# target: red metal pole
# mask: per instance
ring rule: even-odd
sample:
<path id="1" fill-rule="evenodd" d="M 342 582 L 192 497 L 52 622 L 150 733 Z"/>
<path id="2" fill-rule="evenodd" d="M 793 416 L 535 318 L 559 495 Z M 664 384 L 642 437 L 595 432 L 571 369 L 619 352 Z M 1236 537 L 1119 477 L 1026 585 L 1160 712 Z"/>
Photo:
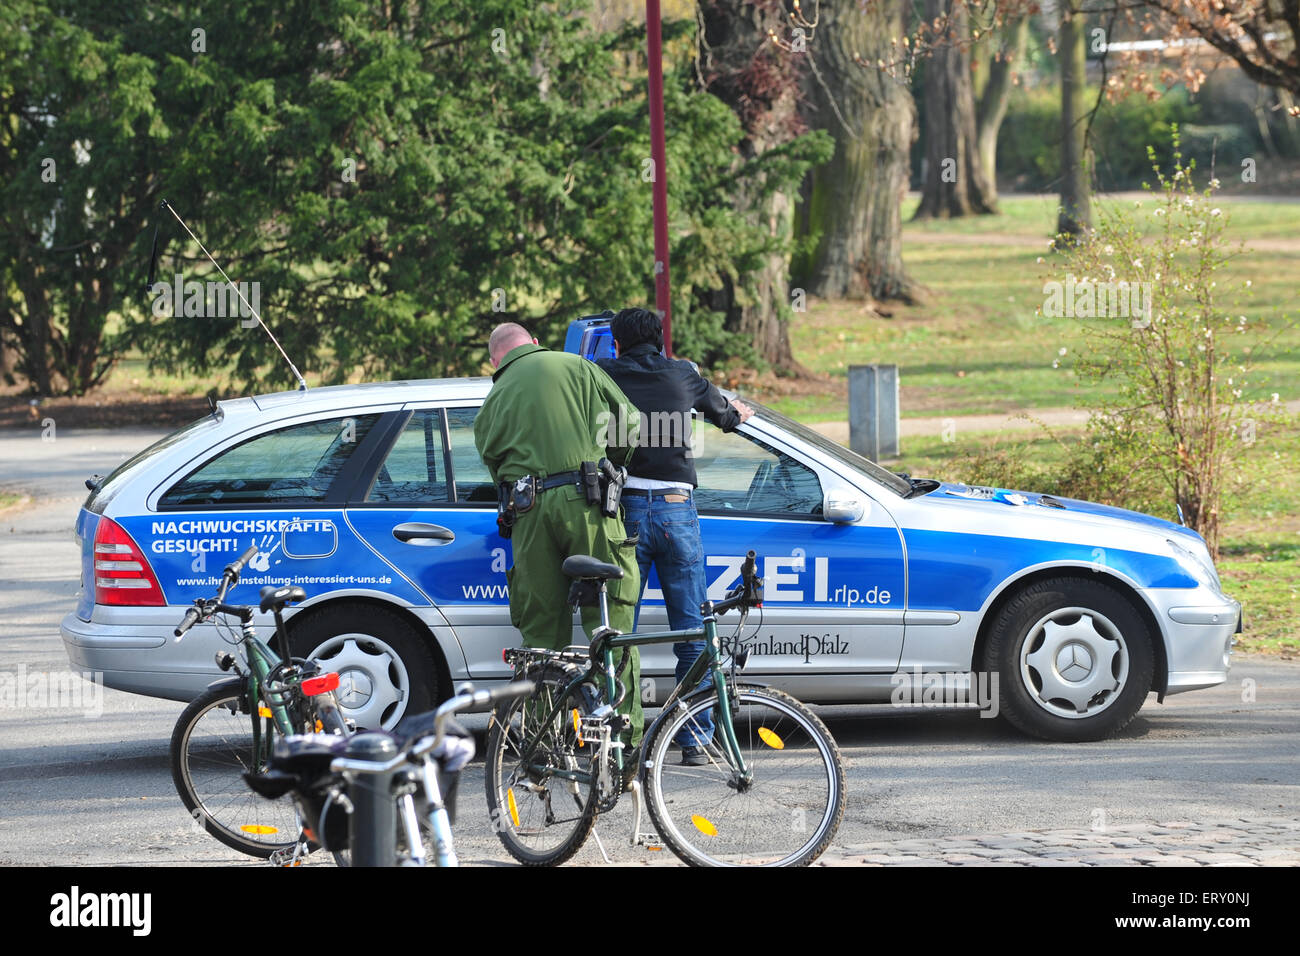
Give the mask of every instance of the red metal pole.
<path id="1" fill-rule="evenodd" d="M 648 87 L 653 175 L 653 200 L 655 263 L 655 289 L 656 307 L 662 316 L 665 354 L 671 356 L 671 311 L 669 269 L 669 243 L 667 217 L 666 160 L 663 82 L 661 19 L 660 0 L 646 0 L 647 55 L 648 59 Z"/>

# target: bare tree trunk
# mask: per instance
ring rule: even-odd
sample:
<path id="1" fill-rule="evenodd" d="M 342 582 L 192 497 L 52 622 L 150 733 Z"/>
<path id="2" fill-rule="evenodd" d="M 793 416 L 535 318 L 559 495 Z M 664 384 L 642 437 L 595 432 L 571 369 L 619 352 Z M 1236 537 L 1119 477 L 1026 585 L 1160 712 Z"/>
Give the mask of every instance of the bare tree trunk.
<path id="1" fill-rule="evenodd" d="M 739 116 L 748 134 L 740 147 L 744 159 L 752 159 L 795 138 L 803 128 L 797 114 L 798 77 L 805 54 L 780 50 L 768 41 L 768 30 L 784 31 L 788 25 L 780 3 L 745 0 L 700 0 L 699 7 L 704 28 L 701 67 L 707 89 L 728 104 Z M 778 252 L 765 256 L 760 266 L 744 278 L 750 287 L 750 295 L 742 295 L 730 282 L 711 297 L 713 307 L 726 313 L 725 327 L 744 335 L 759 356 L 779 372 L 797 375 L 810 374 L 794 358 L 787 329 L 791 302 L 788 253 Z M 764 196 L 756 183 L 734 195 L 735 209 L 783 245 L 792 237 L 794 208 L 792 195 L 778 190 Z"/>
<path id="2" fill-rule="evenodd" d="M 808 270 L 807 291 L 826 298 L 855 297 L 912 301 L 919 290 L 904 272 L 901 253 L 901 205 L 907 185 L 909 150 L 915 135 L 915 107 L 906 85 L 873 65 L 894 55 L 888 39 L 902 35 L 903 0 L 882 0 L 864 5 L 854 0 L 823 0 L 820 6 L 821 22 L 809 47 L 810 77 L 805 80 L 808 123 L 833 135 L 837 148 L 831 161 L 814 170 L 806 186 L 808 201 L 801 206 L 802 234 L 821 233 Z"/>
<path id="3" fill-rule="evenodd" d="M 1090 162 L 1085 149 L 1085 137 L 1087 118 L 1085 60 L 1085 24 L 1082 12 L 1063 4 L 1058 32 L 1058 52 L 1062 98 L 1061 121 L 1062 134 L 1061 181 L 1061 209 L 1058 220 L 1058 232 L 1075 238 L 1092 227 L 1090 183 Z"/>
<path id="4" fill-rule="evenodd" d="M 950 218 L 996 212 L 990 184 L 977 147 L 975 106 L 971 69 L 969 14 L 963 0 L 926 0 L 925 15 L 927 22 L 945 22 L 945 27 L 934 39 L 935 45 L 924 67 L 924 97 L 925 179 L 915 219 Z"/>
<path id="5" fill-rule="evenodd" d="M 0 335 L 0 383 L 7 385 L 16 385 L 15 367 L 18 359 L 18 352 Z"/>
<path id="6" fill-rule="evenodd" d="M 987 178 L 987 197 L 994 204 L 997 200 L 997 143 L 1000 127 L 1008 107 L 1017 62 L 1023 55 L 1028 36 L 1029 16 L 1024 16 L 1004 29 L 989 59 L 987 78 L 976 108 L 976 125 L 977 151 L 982 168 Z"/>

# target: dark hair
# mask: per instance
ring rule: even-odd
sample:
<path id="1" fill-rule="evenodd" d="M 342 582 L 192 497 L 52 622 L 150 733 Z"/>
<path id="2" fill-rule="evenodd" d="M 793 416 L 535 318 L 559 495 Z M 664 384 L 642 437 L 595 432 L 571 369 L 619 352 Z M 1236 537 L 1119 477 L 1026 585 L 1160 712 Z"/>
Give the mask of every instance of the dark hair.
<path id="1" fill-rule="evenodd" d="M 663 347 L 662 320 L 655 312 L 640 308 L 626 308 L 617 313 L 611 321 L 611 331 L 621 351 L 643 344 L 651 344 L 661 351 Z"/>

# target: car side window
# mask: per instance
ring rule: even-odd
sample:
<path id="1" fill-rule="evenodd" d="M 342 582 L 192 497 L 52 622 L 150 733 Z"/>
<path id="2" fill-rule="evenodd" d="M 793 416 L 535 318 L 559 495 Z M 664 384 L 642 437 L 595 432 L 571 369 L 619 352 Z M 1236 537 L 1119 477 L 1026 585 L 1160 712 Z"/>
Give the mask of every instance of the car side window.
<path id="1" fill-rule="evenodd" d="M 374 414 L 336 418 L 288 426 L 254 437 L 224 451 L 197 468 L 167 491 L 158 503 L 162 507 L 188 507 L 206 505 L 304 503 L 324 500 L 348 460 L 380 416 Z"/>
<path id="2" fill-rule="evenodd" d="M 457 502 L 495 503 L 497 497 L 495 485 L 475 446 L 473 427 L 478 411 L 477 407 L 446 408 L 451 463 Z"/>
<path id="3" fill-rule="evenodd" d="M 438 409 L 421 409 L 414 412 L 397 438 L 380 468 L 366 500 L 371 503 L 384 502 L 411 503 L 445 503 L 451 500 L 447 475 L 439 475 L 443 468 L 443 446 L 440 413 Z"/>
<path id="4" fill-rule="evenodd" d="M 698 486 L 695 496 L 699 511 L 764 515 L 812 517 L 822 515 L 823 491 L 816 473 L 787 454 L 772 448 L 755 438 L 736 432 L 726 433 L 704 422 L 697 422 L 694 445 Z"/>

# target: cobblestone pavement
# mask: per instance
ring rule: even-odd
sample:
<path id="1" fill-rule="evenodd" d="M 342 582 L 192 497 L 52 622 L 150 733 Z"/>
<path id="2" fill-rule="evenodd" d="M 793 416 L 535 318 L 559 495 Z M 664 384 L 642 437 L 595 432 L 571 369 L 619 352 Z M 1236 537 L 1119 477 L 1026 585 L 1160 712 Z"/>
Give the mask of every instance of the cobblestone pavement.
<path id="1" fill-rule="evenodd" d="M 1086 828 L 1021 831 L 870 843 L 832 847 L 817 861 L 817 865 L 840 866 L 1009 866 L 1300 866 L 1300 819 L 1263 817 L 1218 820 L 1196 823 L 1182 821 L 1114 826 L 1096 830 Z"/>

